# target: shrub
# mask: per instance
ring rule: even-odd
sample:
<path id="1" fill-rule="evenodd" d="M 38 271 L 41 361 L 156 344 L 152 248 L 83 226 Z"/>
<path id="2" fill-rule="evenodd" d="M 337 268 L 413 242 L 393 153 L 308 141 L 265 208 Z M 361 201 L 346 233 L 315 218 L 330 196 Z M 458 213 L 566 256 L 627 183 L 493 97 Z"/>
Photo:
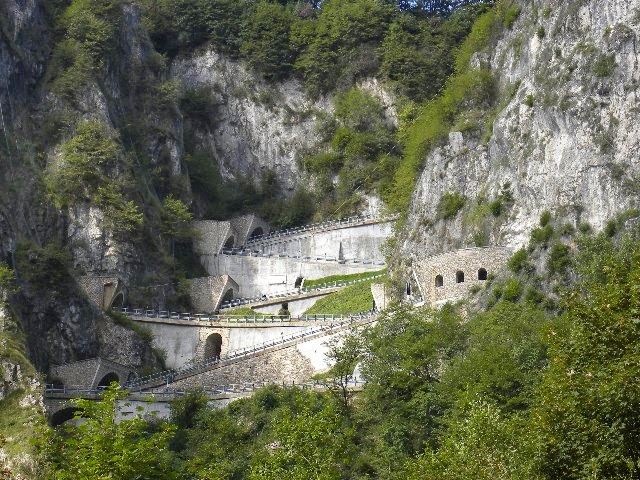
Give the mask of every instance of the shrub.
<path id="1" fill-rule="evenodd" d="M 517 5 L 513 5 L 507 9 L 504 14 L 503 22 L 503 26 L 508 29 L 511 29 L 513 25 L 519 16 L 521 12 L 521 8 Z"/>
<path id="2" fill-rule="evenodd" d="M 525 272 L 529 272 L 533 270 L 533 267 L 529 261 L 528 256 L 527 249 L 521 248 L 513 254 L 507 263 L 508 268 L 515 273 Z"/>
<path id="3" fill-rule="evenodd" d="M 543 39 L 545 37 L 546 33 L 545 28 L 542 26 L 540 26 L 537 31 L 536 34 L 539 39 Z"/>
<path id="4" fill-rule="evenodd" d="M 572 262 L 570 247 L 561 242 L 554 242 L 550 250 L 547 262 L 547 269 L 550 275 L 563 274 L 565 273 Z"/>
<path id="5" fill-rule="evenodd" d="M 602 78 L 611 76 L 617 66 L 615 58 L 615 54 L 608 55 L 603 53 L 599 54 L 594 63 L 592 69 L 593 73 L 598 77 Z"/>
<path id="6" fill-rule="evenodd" d="M 457 192 L 451 193 L 446 191 L 442 196 L 438 204 L 437 209 L 436 218 L 441 219 L 449 219 L 455 217 L 464 206 L 466 201 L 466 197 Z"/>
<path id="7" fill-rule="evenodd" d="M 533 107 L 535 102 L 534 95 L 530 94 L 529 93 L 525 99 L 525 105 L 531 108 Z"/>
<path id="8" fill-rule="evenodd" d="M 548 210 L 544 210 L 546 211 L 543 211 L 540 217 L 539 222 L 540 226 L 543 227 L 547 226 L 550 223 L 551 219 L 551 214 Z"/>
<path id="9" fill-rule="evenodd" d="M 378 100 L 367 92 L 354 87 L 345 92 L 338 93 L 334 98 L 335 110 L 335 116 L 346 126 L 354 130 L 359 131 L 372 130 L 380 127 L 384 118 L 382 106 Z"/>
<path id="10" fill-rule="evenodd" d="M 548 242 L 553 236 L 554 230 L 551 224 L 548 224 L 543 227 L 536 228 L 532 231 L 531 236 L 531 241 L 532 245 L 540 244 L 546 246 Z"/>
<path id="11" fill-rule="evenodd" d="M 512 278 L 507 281 L 502 291 L 502 299 L 512 302 L 516 302 L 522 294 L 523 287 L 519 280 Z"/>
<path id="12" fill-rule="evenodd" d="M 6 265 L 5 263 L 0 261 L 0 288 L 6 292 L 13 291 L 14 287 L 15 278 L 15 274 L 13 270 Z"/>

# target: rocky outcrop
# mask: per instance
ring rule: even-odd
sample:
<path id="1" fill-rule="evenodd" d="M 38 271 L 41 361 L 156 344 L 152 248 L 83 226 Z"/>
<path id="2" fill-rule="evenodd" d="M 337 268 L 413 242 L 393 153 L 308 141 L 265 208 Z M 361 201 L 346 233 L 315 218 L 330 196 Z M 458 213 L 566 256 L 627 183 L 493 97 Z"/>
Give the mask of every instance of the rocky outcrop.
<path id="1" fill-rule="evenodd" d="M 490 54 L 475 57 L 475 63 L 490 69 L 498 83 L 503 107 L 496 117 L 491 138 L 486 144 L 472 132 L 452 132 L 447 143 L 428 154 L 413 196 L 411 209 L 400 250 L 415 259 L 459 247 L 489 244 L 517 247 L 526 243 L 542 212 L 548 209 L 554 217 L 576 226 L 584 221 L 599 230 L 615 215 L 637 205 L 637 193 L 640 186 L 640 126 L 637 121 L 639 102 L 640 71 L 637 45 L 640 23 L 637 3 L 630 0 L 612 0 L 596 1 L 573 0 L 569 1 L 517 2 L 523 10 L 511 30 L 507 30 L 490 48 Z M 458 192 L 466 197 L 465 207 L 453 220 L 437 220 L 438 202 L 446 192 Z M 507 191 L 514 203 L 506 202 L 502 214 L 495 216 L 486 212 L 486 204 L 503 197 Z"/>
<path id="2" fill-rule="evenodd" d="M 299 82 L 291 80 L 275 85 L 266 83 L 239 63 L 209 49 L 200 53 L 176 59 L 171 68 L 171 77 L 180 82 L 182 90 L 206 87 L 212 96 L 213 109 L 198 134 L 200 142 L 217 161 L 224 177 L 231 178 L 238 174 L 253 176 L 259 179 L 261 173 L 271 170 L 286 189 L 293 189 L 298 183 L 300 170 L 295 158 L 297 154 L 318 142 L 315 123 L 321 115 L 331 111 L 332 107 L 327 100 L 311 101 L 305 95 Z"/>

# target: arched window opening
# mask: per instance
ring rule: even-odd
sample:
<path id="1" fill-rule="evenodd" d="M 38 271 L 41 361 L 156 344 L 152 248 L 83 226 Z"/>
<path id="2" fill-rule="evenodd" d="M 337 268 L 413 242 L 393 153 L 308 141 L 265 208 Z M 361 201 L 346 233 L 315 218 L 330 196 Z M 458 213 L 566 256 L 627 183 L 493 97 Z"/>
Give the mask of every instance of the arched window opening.
<path id="1" fill-rule="evenodd" d="M 219 358 L 221 353 L 222 347 L 222 339 L 221 335 L 217 333 L 213 333 L 207 337 L 205 344 L 205 348 L 204 355 L 205 359 L 214 358 Z"/>
<path id="2" fill-rule="evenodd" d="M 301 288 L 302 284 L 302 283 L 304 279 L 302 276 L 300 276 L 296 278 L 294 285 L 295 288 Z"/>
<path id="3" fill-rule="evenodd" d="M 98 383 L 99 388 L 100 387 L 104 387 L 109 386 L 112 382 L 116 382 L 118 383 L 120 382 L 119 377 L 115 372 L 111 372 L 103 376 L 103 377 Z"/>
<path id="4" fill-rule="evenodd" d="M 264 231 L 262 227 L 258 227 L 254 229 L 249 236 L 249 240 L 253 239 L 254 238 L 262 236 L 264 233 Z"/>
<path id="5" fill-rule="evenodd" d="M 225 242 L 223 248 L 227 249 L 231 249 L 233 248 L 235 243 L 235 239 L 233 235 L 232 234 Z"/>
<path id="6" fill-rule="evenodd" d="M 487 280 L 488 277 L 487 270 L 483 268 L 480 268 L 478 271 L 478 280 L 482 280 L 483 281 Z"/>
<path id="7" fill-rule="evenodd" d="M 222 299 L 222 303 L 231 301 L 234 297 L 234 292 L 233 288 L 229 288 L 225 293 Z"/>
<path id="8" fill-rule="evenodd" d="M 457 271 L 456 274 L 456 283 L 463 283 L 464 281 L 464 272 L 460 271 Z"/>
<path id="9" fill-rule="evenodd" d="M 443 281 L 443 276 L 441 275 L 437 275 L 435 278 L 435 286 L 438 287 L 443 287 L 444 282 Z"/>

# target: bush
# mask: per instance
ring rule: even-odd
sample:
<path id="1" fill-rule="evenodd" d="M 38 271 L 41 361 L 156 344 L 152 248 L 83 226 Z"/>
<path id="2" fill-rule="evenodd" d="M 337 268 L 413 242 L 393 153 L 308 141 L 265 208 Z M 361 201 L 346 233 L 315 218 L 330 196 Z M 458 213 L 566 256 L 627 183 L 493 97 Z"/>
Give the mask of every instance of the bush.
<path id="1" fill-rule="evenodd" d="M 533 107 L 535 102 L 534 95 L 530 94 L 529 93 L 525 99 L 525 105 L 531 108 Z"/>
<path id="2" fill-rule="evenodd" d="M 617 66 L 615 58 L 615 54 L 608 55 L 603 53 L 599 54 L 594 63 L 592 69 L 593 73 L 598 77 L 602 78 L 611 76 Z"/>
<path id="3" fill-rule="evenodd" d="M 540 26 L 537 31 L 536 34 L 539 39 L 543 39 L 545 37 L 546 33 L 545 28 L 542 26 Z"/>
<path id="4" fill-rule="evenodd" d="M 560 242 L 554 242 L 550 250 L 547 262 L 547 269 L 550 275 L 561 275 L 565 273 L 572 262 L 570 247 Z"/>
<path id="5" fill-rule="evenodd" d="M 548 210 L 544 210 L 546 211 L 543 211 L 540 217 L 539 222 L 540 226 L 543 227 L 547 226 L 550 223 L 551 219 L 551 214 Z"/>
<path id="6" fill-rule="evenodd" d="M 516 302 L 520 297 L 522 293 L 522 285 L 519 280 L 512 278 L 507 281 L 502 291 L 502 298 L 507 301 Z"/>
<path id="7" fill-rule="evenodd" d="M 533 271 L 533 267 L 529 261 L 527 249 L 521 248 L 513 254 L 507 263 L 507 267 L 514 273 L 529 272 Z"/>
<path id="8" fill-rule="evenodd" d="M 521 12 L 521 8 L 516 5 L 512 5 L 514 6 L 509 7 L 504 14 L 503 22 L 503 26 L 508 29 L 511 29 L 513 25 L 519 16 Z"/>
<path id="9" fill-rule="evenodd" d="M 457 192 L 451 193 L 446 191 L 442 196 L 438 204 L 437 209 L 436 218 L 441 219 L 449 219 L 455 217 L 464 206 L 467 198 Z"/>
<path id="10" fill-rule="evenodd" d="M 554 230 L 551 224 L 547 224 L 546 226 L 533 229 L 531 233 L 531 241 L 532 245 L 539 244 L 546 247 L 549 241 L 553 236 Z"/>

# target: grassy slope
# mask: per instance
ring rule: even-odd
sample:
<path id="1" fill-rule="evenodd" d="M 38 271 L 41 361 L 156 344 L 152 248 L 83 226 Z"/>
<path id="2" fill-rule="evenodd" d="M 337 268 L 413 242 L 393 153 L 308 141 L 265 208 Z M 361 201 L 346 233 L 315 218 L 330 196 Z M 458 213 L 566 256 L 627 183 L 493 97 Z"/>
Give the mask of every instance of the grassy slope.
<path id="1" fill-rule="evenodd" d="M 318 300 L 305 314 L 353 314 L 372 309 L 373 303 L 373 298 L 370 288 L 372 281 L 366 281 L 345 288 L 337 292 Z"/>
<path id="2" fill-rule="evenodd" d="M 310 280 L 305 280 L 304 284 L 304 288 L 311 288 L 325 284 L 334 282 L 338 283 L 366 278 L 376 275 L 385 273 L 386 269 L 381 270 L 373 272 L 366 272 L 353 274 L 341 275 L 336 275 L 324 277 L 318 279 Z"/>

